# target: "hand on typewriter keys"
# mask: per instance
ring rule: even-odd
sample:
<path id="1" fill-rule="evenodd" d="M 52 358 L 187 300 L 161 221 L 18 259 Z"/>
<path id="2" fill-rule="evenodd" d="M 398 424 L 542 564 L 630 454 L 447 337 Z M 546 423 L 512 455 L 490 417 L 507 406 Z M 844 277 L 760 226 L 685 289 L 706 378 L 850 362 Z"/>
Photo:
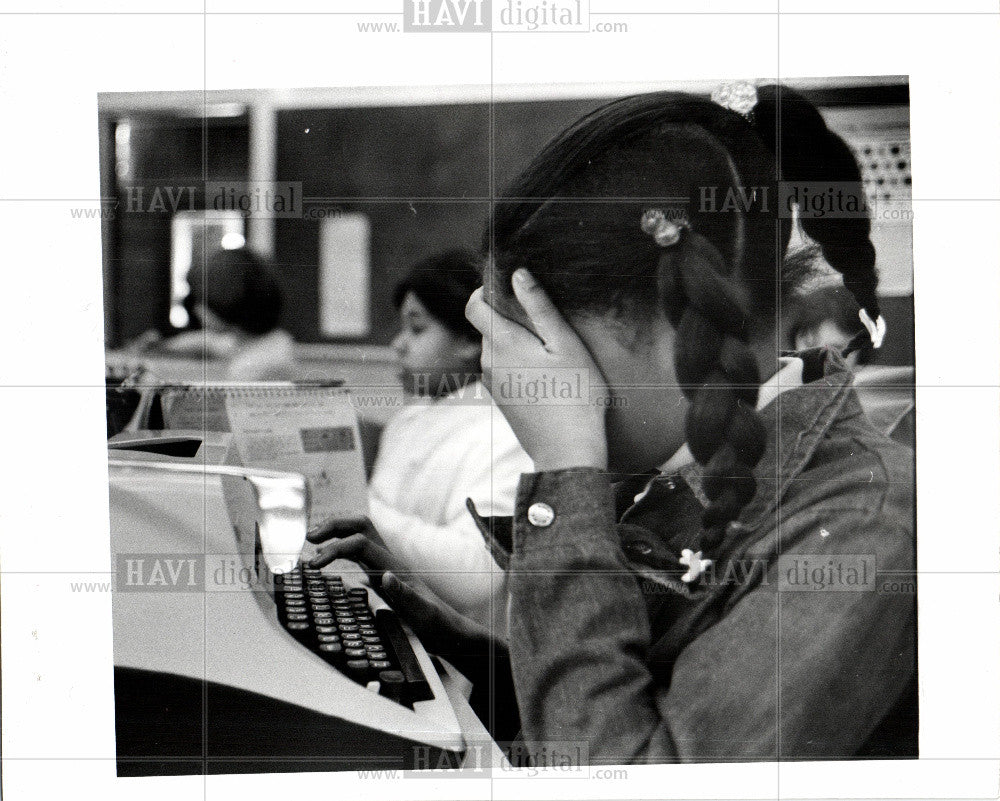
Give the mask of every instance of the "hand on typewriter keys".
<path id="1" fill-rule="evenodd" d="M 354 534 L 363 534 L 380 547 L 386 548 L 385 542 L 370 520 L 366 517 L 349 519 L 331 517 L 312 527 L 307 532 L 307 540 L 311 543 L 316 544 L 324 542 L 332 538 L 344 538 Z"/>
<path id="2" fill-rule="evenodd" d="M 507 644 L 489 630 L 459 613 L 437 597 L 418 580 L 411 578 L 405 582 L 388 570 L 379 579 L 373 579 L 373 587 L 396 612 L 409 625 L 428 651 L 447 658 L 453 662 L 461 669 L 464 658 L 485 653 L 492 642 L 497 651 L 507 651 Z"/>
<path id="3" fill-rule="evenodd" d="M 405 572 L 405 567 L 389 552 L 372 524 L 366 519 L 361 521 L 349 521 L 354 525 L 348 525 L 348 521 L 328 521 L 307 534 L 307 541 L 318 544 L 336 538 L 319 550 L 308 562 L 308 566 L 314 568 L 322 568 L 337 559 L 346 559 L 359 563 L 366 571 L 374 582 L 384 570 L 393 570 L 397 572 Z"/>
<path id="4" fill-rule="evenodd" d="M 310 542 L 319 543 L 333 537 L 341 537 L 323 547 L 308 563 L 309 568 L 322 568 L 337 559 L 345 559 L 358 563 L 367 573 L 375 590 L 385 599 L 399 616 L 408 623 L 427 650 L 449 659 L 461 670 L 469 657 L 481 656 L 489 652 L 490 642 L 499 651 L 507 652 L 507 645 L 488 630 L 462 615 L 436 596 L 419 578 L 405 567 L 381 543 L 381 539 L 371 522 L 366 519 L 361 521 L 328 521 L 310 532 L 306 537 Z"/>

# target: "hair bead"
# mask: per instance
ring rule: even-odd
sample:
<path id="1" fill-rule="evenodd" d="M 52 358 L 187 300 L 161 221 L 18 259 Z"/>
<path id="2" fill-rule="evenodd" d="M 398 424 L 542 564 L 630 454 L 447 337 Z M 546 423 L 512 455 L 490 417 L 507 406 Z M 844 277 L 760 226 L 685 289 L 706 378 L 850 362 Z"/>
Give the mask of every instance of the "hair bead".
<path id="1" fill-rule="evenodd" d="M 714 89 L 711 95 L 712 101 L 747 118 L 751 113 L 758 102 L 758 96 L 756 86 L 752 83 L 747 81 L 726 82 Z"/>
<path id="2" fill-rule="evenodd" d="M 641 229 L 652 237 L 659 247 L 669 247 L 678 243 L 684 230 L 690 226 L 685 220 L 676 221 L 668 219 L 663 210 L 659 209 L 648 209 L 643 213 L 640 223 Z"/>

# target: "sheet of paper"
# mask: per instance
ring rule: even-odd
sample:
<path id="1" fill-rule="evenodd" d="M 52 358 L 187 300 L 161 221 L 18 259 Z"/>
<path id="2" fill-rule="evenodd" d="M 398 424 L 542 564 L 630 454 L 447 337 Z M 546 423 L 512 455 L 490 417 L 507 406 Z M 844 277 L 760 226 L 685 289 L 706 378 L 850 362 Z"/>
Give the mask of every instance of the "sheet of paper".
<path id="1" fill-rule="evenodd" d="M 355 518 L 367 515 L 367 489 L 356 413 L 345 390 L 336 388 L 295 388 L 287 389 L 235 391 L 226 395 L 225 402 L 237 452 L 244 465 L 297 472 L 306 476 L 310 493 L 310 526 L 330 517 Z"/>

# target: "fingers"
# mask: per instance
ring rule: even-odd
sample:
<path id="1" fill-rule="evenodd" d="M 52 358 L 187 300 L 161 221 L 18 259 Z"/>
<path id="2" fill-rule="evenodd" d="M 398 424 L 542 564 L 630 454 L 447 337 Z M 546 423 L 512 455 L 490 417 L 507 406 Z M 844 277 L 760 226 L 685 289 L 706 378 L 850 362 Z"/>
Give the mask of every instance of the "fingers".
<path id="1" fill-rule="evenodd" d="M 324 542 L 332 537 L 345 537 L 354 533 L 365 531 L 369 523 L 365 518 L 349 519 L 339 519 L 331 518 L 309 529 L 306 535 L 307 541 L 315 544 Z"/>
<path id="2" fill-rule="evenodd" d="M 465 315 L 467 319 L 480 333 L 484 333 L 489 330 L 491 316 L 494 312 L 484 299 L 484 291 L 483 287 L 479 287 L 472 294 L 467 302 L 465 309 Z"/>
<path id="3" fill-rule="evenodd" d="M 438 599 L 415 590 L 390 571 L 385 571 L 379 579 L 373 579 L 373 584 L 379 587 L 378 593 L 412 627 L 426 647 L 439 652 L 452 650 L 468 638 L 476 636 L 483 641 L 485 636 L 475 625 Z"/>
<path id="4" fill-rule="evenodd" d="M 373 543 L 363 534 L 356 533 L 343 538 L 333 541 L 320 550 L 308 563 L 310 567 L 317 568 L 323 567 L 338 559 L 347 559 L 361 563 L 368 568 L 377 571 L 382 571 L 388 569 L 392 566 L 392 560 L 388 552 Z"/>
<path id="5" fill-rule="evenodd" d="M 465 315 L 468 320 L 483 336 L 485 350 L 490 340 L 503 341 L 507 347 L 515 348 L 537 346 L 539 338 L 521 324 L 506 317 L 498 312 L 486 302 L 482 287 L 475 289 L 466 305 Z"/>
<path id="6" fill-rule="evenodd" d="M 513 273 L 512 282 L 515 296 L 526 313 L 534 328 L 549 350 L 559 350 L 564 349 L 578 338 L 542 288 L 527 269 L 520 268 Z"/>
<path id="7" fill-rule="evenodd" d="M 393 608 L 404 615 L 409 623 L 416 629 L 432 630 L 437 627 L 441 617 L 441 612 L 433 603 L 404 583 L 391 572 L 387 571 L 381 574 L 379 593 Z"/>

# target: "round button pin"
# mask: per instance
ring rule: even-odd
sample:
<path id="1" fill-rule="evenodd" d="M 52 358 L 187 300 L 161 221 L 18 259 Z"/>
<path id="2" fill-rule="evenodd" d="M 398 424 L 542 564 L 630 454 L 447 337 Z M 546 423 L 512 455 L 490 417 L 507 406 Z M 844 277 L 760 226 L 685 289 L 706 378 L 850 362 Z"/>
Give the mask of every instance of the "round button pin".
<path id="1" fill-rule="evenodd" d="M 555 513 L 551 506 L 545 503 L 538 502 L 533 504 L 528 508 L 527 515 L 529 521 L 533 526 L 540 527 L 547 527 L 555 520 Z"/>

